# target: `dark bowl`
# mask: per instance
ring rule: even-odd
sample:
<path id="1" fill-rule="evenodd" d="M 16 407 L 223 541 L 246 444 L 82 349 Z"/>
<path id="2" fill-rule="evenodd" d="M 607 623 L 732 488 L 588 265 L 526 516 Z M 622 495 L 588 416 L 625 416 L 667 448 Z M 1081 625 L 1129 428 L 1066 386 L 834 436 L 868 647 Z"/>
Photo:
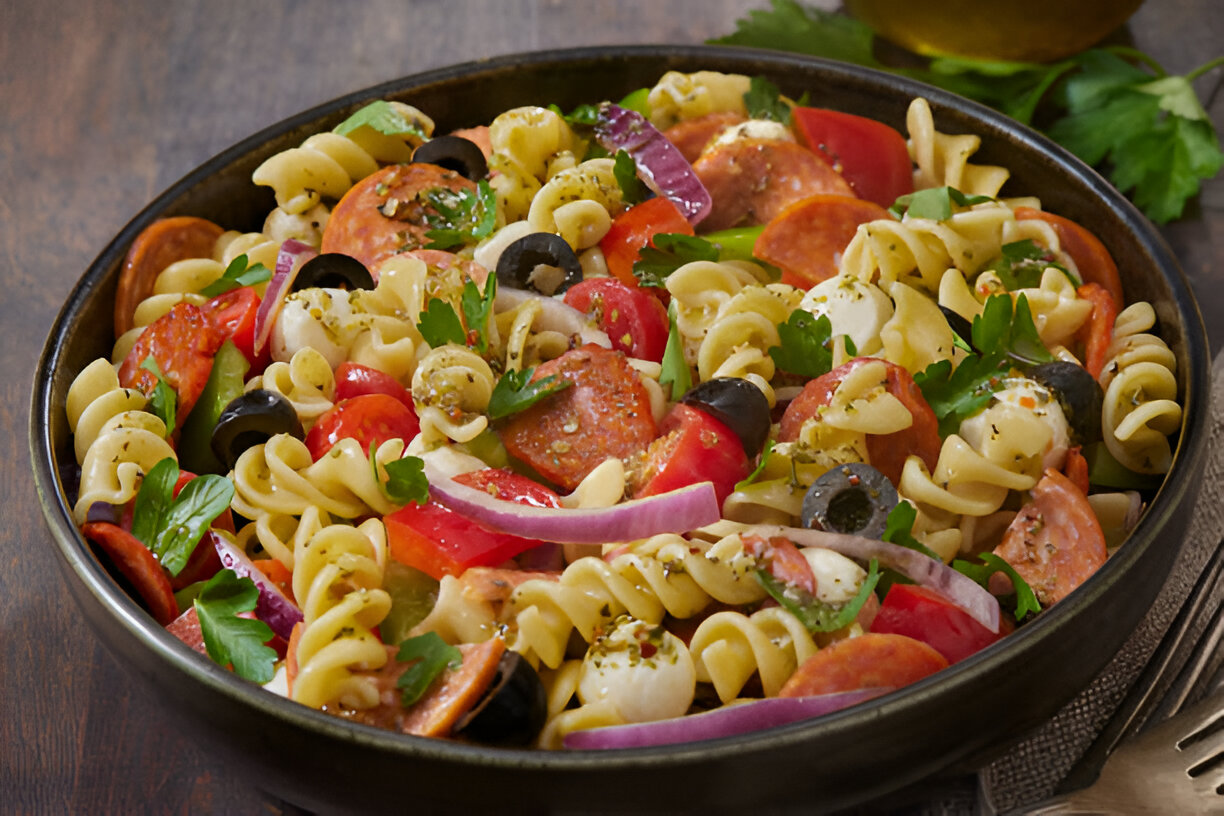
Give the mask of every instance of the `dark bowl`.
<path id="1" fill-rule="evenodd" d="M 161 195 L 122 230 L 76 285 L 49 335 L 33 389 L 31 444 L 36 482 L 70 590 L 93 627 L 121 663 L 147 684 L 189 730 L 269 793 L 312 810 L 366 810 L 381 808 L 537 810 L 748 808 L 801 804 L 805 811 L 831 810 L 883 794 L 939 772 L 981 764 L 1052 715 L 1087 685 L 1117 652 L 1152 603 L 1179 551 L 1205 459 L 1208 430 L 1208 348 L 1201 318 L 1178 264 L 1151 224 L 1100 176 L 1043 137 L 986 108 L 932 88 L 859 67 L 768 52 L 691 45 L 580 49 L 505 57 L 441 69 L 367 89 L 287 119 L 212 159 Z M 1091 580 L 1062 602 L 1007 639 L 915 685 L 831 716 L 735 738 L 653 749 L 599 753 L 494 749 L 399 735 L 349 723 L 267 693 L 200 658 L 155 623 L 101 568 L 73 524 L 70 509 L 74 460 L 63 405 L 74 374 L 110 349 L 111 304 L 123 255 L 136 234 L 158 216 L 199 215 L 233 228 L 258 229 L 273 204 L 270 192 L 250 184 L 251 171 L 265 158 L 337 123 L 375 97 L 401 99 L 432 115 L 442 129 L 484 122 L 514 105 L 556 103 L 566 109 L 652 84 L 664 71 L 702 69 L 768 76 L 788 95 L 810 94 L 812 103 L 874 117 L 902 130 L 910 98 L 925 95 L 941 132 L 980 134 L 984 144 L 974 160 L 1010 167 L 1007 195 L 1039 194 L 1045 207 L 1080 222 L 1101 238 L 1118 261 L 1129 298 L 1153 302 L 1163 336 L 1176 354 L 1184 420 L 1170 473 L 1128 541 Z"/>

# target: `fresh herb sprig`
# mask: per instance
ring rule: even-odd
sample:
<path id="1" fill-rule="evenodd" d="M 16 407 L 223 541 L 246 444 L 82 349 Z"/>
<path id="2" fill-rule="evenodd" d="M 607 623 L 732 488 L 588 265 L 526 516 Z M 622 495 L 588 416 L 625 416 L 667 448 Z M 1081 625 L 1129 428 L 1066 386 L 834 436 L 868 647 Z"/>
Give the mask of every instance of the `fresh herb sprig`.
<path id="1" fill-rule="evenodd" d="M 795 309 L 786 322 L 778 325 L 780 345 L 769 348 L 768 352 L 778 369 L 810 379 L 818 377 L 830 371 L 832 367 L 834 343 L 831 323 L 827 315 L 815 316 L 803 309 Z M 857 355 L 857 349 L 849 336 L 843 336 L 847 353 L 852 357 Z"/>
<path id="2" fill-rule="evenodd" d="M 976 556 L 982 563 L 975 563 L 965 560 L 957 559 L 952 562 L 952 567 L 973 580 L 987 590 L 990 578 L 995 572 L 1002 572 L 1010 578 L 1014 591 L 1012 606 L 1017 623 L 1028 617 L 1037 615 L 1041 610 L 1041 605 L 1031 587 L 1005 559 L 993 553 L 985 552 Z"/>
<path id="3" fill-rule="evenodd" d="M 954 369 L 951 360 L 940 360 L 915 375 L 914 379 L 939 420 L 941 437 L 957 431 L 962 420 L 974 414 L 989 402 L 993 394 L 1003 388 L 1005 379 L 1014 364 L 1027 365 L 1048 362 L 1054 359 L 1042 343 L 1037 333 L 1026 296 L 1021 295 L 1016 299 L 1014 309 L 1010 294 L 992 295 L 984 305 L 982 314 L 975 318 L 972 327 L 972 346 L 976 351 L 967 355 Z"/>
<path id="4" fill-rule="evenodd" d="M 448 644 L 434 632 L 428 632 L 401 642 L 396 660 L 413 663 L 398 679 L 397 686 L 401 691 L 401 705 L 406 708 L 416 703 L 425 693 L 437 677 L 448 668 L 455 669 L 459 668 L 462 662 L 462 654 L 456 647 Z"/>
<path id="5" fill-rule="evenodd" d="M 642 286 L 664 287 L 668 276 L 677 269 L 690 262 L 703 261 L 717 261 L 720 256 L 719 248 L 705 239 L 681 233 L 660 233 L 653 236 L 651 244 L 640 249 L 639 259 L 633 264 L 633 273 Z"/>
<path id="6" fill-rule="evenodd" d="M 187 482 L 175 497 L 172 492 L 181 474 L 174 458 L 167 457 L 153 466 L 143 479 L 134 504 L 132 526 L 132 534 L 148 547 L 171 575 L 177 575 L 186 565 L 192 553 L 213 521 L 228 508 L 234 494 L 234 484 L 227 478 L 213 474 L 200 475 Z"/>
<path id="7" fill-rule="evenodd" d="M 905 75 L 987 104 L 1028 125 L 1043 123 L 1046 134 L 1100 170 L 1153 221 L 1163 224 L 1181 217 L 1187 201 L 1199 192 L 1202 182 L 1215 176 L 1224 165 L 1220 139 L 1191 86 L 1195 78 L 1224 65 L 1223 55 L 1181 76 L 1170 75 L 1152 57 L 1127 47 L 1093 49 L 1052 64 L 995 61 L 946 57 L 931 59 L 925 68 L 891 67 L 874 57 L 875 36 L 868 26 L 845 15 L 814 8 L 793 0 L 771 0 L 771 10 L 751 10 L 732 34 L 710 42 L 789 51 L 830 58 Z"/>
<path id="8" fill-rule="evenodd" d="M 873 558 L 869 563 L 868 572 L 854 597 L 843 604 L 836 605 L 823 602 L 801 589 L 782 582 L 765 569 L 757 569 L 755 574 L 765 591 L 783 607 L 797 618 L 810 633 L 831 632 L 843 628 L 853 622 L 867 599 L 871 595 L 880 579 L 879 563 Z"/>
<path id="9" fill-rule="evenodd" d="M 242 254 L 233 259 L 226 268 L 220 278 L 201 289 L 200 294 L 211 298 L 237 288 L 256 285 L 270 280 L 273 272 L 261 263 L 249 264 L 247 254 Z"/>
<path id="10" fill-rule="evenodd" d="M 476 192 L 466 189 L 454 190 L 438 188 L 426 192 L 425 197 L 434 212 L 426 215 L 426 220 L 430 228 L 425 235 L 431 242 L 425 248 L 445 250 L 476 243 L 492 234 L 496 226 L 496 200 L 494 192 L 488 182 L 482 179 L 478 182 Z"/>
<path id="11" fill-rule="evenodd" d="M 272 679 L 278 652 L 266 644 L 275 634 L 265 622 L 240 615 L 253 611 L 257 605 L 259 593 L 253 581 L 246 577 L 239 577 L 231 569 L 221 569 L 207 582 L 193 601 L 205 647 L 210 659 L 222 666 L 232 665 L 236 675 L 263 685 Z"/>
<path id="12" fill-rule="evenodd" d="M 509 370 L 498 379 L 490 396 L 487 412 L 491 419 L 500 419 L 523 410 L 545 398 L 572 385 L 571 381 L 560 378 L 554 374 L 532 381 L 533 367 L 519 371 Z"/>

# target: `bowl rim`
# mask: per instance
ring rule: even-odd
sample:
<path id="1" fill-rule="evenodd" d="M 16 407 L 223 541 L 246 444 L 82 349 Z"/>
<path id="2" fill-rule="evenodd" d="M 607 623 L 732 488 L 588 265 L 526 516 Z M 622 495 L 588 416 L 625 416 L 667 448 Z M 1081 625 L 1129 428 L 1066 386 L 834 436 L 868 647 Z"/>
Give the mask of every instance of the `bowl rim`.
<path id="1" fill-rule="evenodd" d="M 1168 524 L 1181 500 L 1198 490 L 1194 478 L 1206 457 L 1209 387 L 1206 332 L 1187 281 L 1170 249 L 1149 221 L 1099 174 L 1043 135 L 987 107 L 923 83 L 865 67 L 823 59 L 734 46 L 648 44 L 599 46 L 521 52 L 431 69 L 350 92 L 269 125 L 205 161 L 154 198 L 119 231 L 77 281 L 51 327 L 37 366 L 32 391 L 29 446 L 36 488 L 63 566 L 166 668 L 212 688 L 231 703 L 267 712 L 301 730 L 323 733 L 338 741 L 370 746 L 405 757 L 430 757 L 459 763 L 519 769 L 533 767 L 553 771 L 630 770 L 657 765 L 734 758 L 746 751 L 798 747 L 816 735 L 842 739 L 922 700 L 949 697 L 1000 670 L 1017 655 L 1066 629 L 1082 610 L 1093 604 L 1156 543 L 1153 533 Z M 173 203 L 217 170 L 287 132 L 341 117 L 344 111 L 365 102 L 460 78 L 475 82 L 480 75 L 524 65 L 567 64 L 665 55 L 688 62 L 716 57 L 758 62 L 779 73 L 791 66 L 816 67 L 846 82 L 873 84 L 927 99 L 936 115 L 950 107 L 982 124 L 975 134 L 983 138 L 1017 140 L 1044 153 L 1064 173 L 1079 177 L 1104 204 L 1114 209 L 1166 273 L 1188 341 L 1182 353 L 1188 364 L 1178 375 L 1184 395 L 1182 426 L 1170 472 L 1129 539 L 1088 582 L 1055 607 L 1005 639 L 1002 646 L 988 648 L 919 682 L 857 706 L 811 720 L 721 739 L 629 750 L 560 752 L 480 746 L 400 734 L 343 720 L 270 693 L 201 658 L 161 627 L 112 580 L 77 532 L 56 465 L 56 448 L 49 423 L 54 376 L 61 364 L 60 342 L 73 320 L 137 234 L 155 216 L 173 213 Z"/>

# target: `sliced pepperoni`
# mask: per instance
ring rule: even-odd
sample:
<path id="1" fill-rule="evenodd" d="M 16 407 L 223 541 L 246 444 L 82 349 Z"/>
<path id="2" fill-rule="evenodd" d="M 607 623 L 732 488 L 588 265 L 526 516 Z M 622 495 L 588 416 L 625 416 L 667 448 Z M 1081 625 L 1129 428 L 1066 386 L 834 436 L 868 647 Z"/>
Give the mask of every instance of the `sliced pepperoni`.
<path id="1" fill-rule="evenodd" d="M 1069 255 L 1075 263 L 1084 283 L 1096 283 L 1103 287 L 1113 300 L 1117 311 L 1125 307 L 1124 296 L 1117 265 L 1106 247 L 1095 235 L 1074 221 L 1058 215 L 1024 206 L 1015 208 L 1015 217 L 1019 220 L 1041 220 L 1051 225 L 1059 239 L 1061 249 Z"/>
<path id="2" fill-rule="evenodd" d="M 120 275 L 114 308 L 114 335 L 118 337 L 133 327 L 133 316 L 138 305 L 153 293 L 157 277 L 169 264 L 192 258 L 212 258 L 215 243 L 225 230 L 207 219 L 183 216 L 157 220 L 144 229 L 137 237 L 130 248 Z"/>
<path id="3" fill-rule="evenodd" d="M 588 344 L 536 368 L 533 379 L 554 375 L 573 384 L 508 419 L 499 430 L 500 436 L 510 454 L 529 465 L 546 478 L 568 490 L 574 489 L 586 475 L 609 457 L 624 459 L 645 450 L 655 436 L 655 426 L 648 395 L 637 373 L 629 364 L 624 354 Z"/>
<path id="4" fill-rule="evenodd" d="M 816 580 L 810 564 L 795 545 L 786 538 L 775 537 L 767 540 L 757 536 L 748 536 L 743 539 L 745 551 L 757 559 L 774 578 L 786 585 L 799 588 L 814 596 L 817 590 Z"/>
<path id="5" fill-rule="evenodd" d="M 1032 491 L 1032 500 L 1023 506 L 1004 534 L 1003 541 L 993 552 L 1009 563 L 1030 586 L 1043 606 L 1056 603 L 1094 574 L 1107 559 L 1106 542 L 1099 522 L 1084 494 L 1069 478 L 1052 469 L 1047 469 Z"/>
<path id="6" fill-rule="evenodd" d="M 885 389 L 901 401 L 914 419 L 910 427 L 888 434 L 866 435 L 869 463 L 887 477 L 894 485 L 899 484 L 901 472 L 909 455 L 918 455 L 931 471 L 935 468 L 942 443 L 938 430 L 938 420 L 910 374 L 902 367 L 890 362 L 873 358 L 857 358 L 807 383 L 798 397 L 791 401 L 783 415 L 780 426 L 779 440 L 785 442 L 797 440 L 804 421 L 817 414 L 820 408 L 829 404 L 833 394 L 842 381 L 855 367 L 872 362 L 882 362 L 887 370 Z"/>
<path id="7" fill-rule="evenodd" d="M 854 195 L 850 186 L 836 170 L 805 147 L 790 141 L 748 138 L 719 145 L 705 152 L 693 165 L 694 170 L 713 198 L 713 209 L 700 225 L 705 232 L 734 227 L 768 223 L 790 204 L 816 194 Z"/>
<path id="8" fill-rule="evenodd" d="M 81 526 L 82 534 L 104 552 L 116 569 L 127 579 L 157 622 L 163 626 L 170 624 L 180 615 L 168 574 L 148 548 L 130 532 L 117 525 L 105 522 L 89 522 Z"/>
<path id="9" fill-rule="evenodd" d="M 387 645 L 388 662 L 378 671 L 370 673 L 379 689 L 380 704 L 372 708 L 361 710 L 336 710 L 340 716 L 370 725 L 417 736 L 447 737 L 457 721 L 475 705 L 494 680 L 501 657 L 505 650 L 504 641 L 495 638 L 481 643 L 458 645 L 463 660 L 460 667 L 443 671 L 419 700 L 406 710 L 401 706 L 397 680 L 414 664 L 397 660 L 398 647 Z"/>
<path id="10" fill-rule="evenodd" d="M 144 329 L 121 365 L 118 373 L 120 384 L 150 394 L 157 385 L 156 374 L 140 366 L 151 355 L 165 379 L 177 394 L 177 417 L 186 418 L 202 392 L 211 372 L 214 358 L 225 338 L 224 334 L 199 307 L 182 301 Z"/>
<path id="11" fill-rule="evenodd" d="M 926 643 L 900 634 L 867 633 L 838 641 L 820 650 L 804 661 L 779 692 L 780 697 L 798 697 L 874 688 L 899 688 L 918 681 L 948 666 L 949 661 L 934 648 Z"/>
<path id="12" fill-rule="evenodd" d="M 727 128 L 746 121 L 746 117 L 736 112 L 714 112 L 680 122 L 664 131 L 663 135 L 678 148 L 682 155 L 691 163 L 695 162 L 712 140 Z"/>
<path id="13" fill-rule="evenodd" d="M 464 189 L 475 191 L 477 185 L 455 172 L 432 164 L 413 163 L 387 166 L 358 182 L 341 199 L 331 213 L 323 233 L 321 253 L 337 252 L 350 255 L 372 269 L 380 261 L 394 254 L 418 248 L 430 242 L 424 235 L 431 229 L 426 218 L 437 213 L 426 198 L 430 191 L 438 189 L 457 191 Z"/>
<path id="14" fill-rule="evenodd" d="M 886 209 L 871 201 L 842 195 L 818 194 L 791 204 L 768 223 L 754 245 L 754 255 L 782 270 L 782 282 L 805 290 L 837 274 L 842 253 L 853 237 L 860 224 L 890 217 Z"/>

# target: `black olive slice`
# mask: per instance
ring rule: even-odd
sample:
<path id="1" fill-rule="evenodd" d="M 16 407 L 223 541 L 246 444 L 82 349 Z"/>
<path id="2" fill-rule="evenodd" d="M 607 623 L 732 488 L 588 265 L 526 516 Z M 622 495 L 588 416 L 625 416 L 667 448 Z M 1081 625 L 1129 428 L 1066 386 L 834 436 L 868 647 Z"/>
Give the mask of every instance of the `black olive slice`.
<path id="1" fill-rule="evenodd" d="M 263 443 L 276 434 L 288 433 L 300 439 L 304 434 L 300 421 L 291 403 L 281 394 L 263 389 L 254 389 L 234 398 L 222 411 L 211 436 L 211 446 L 214 453 L 228 471 L 233 469 L 239 456 L 250 447 Z"/>
<path id="2" fill-rule="evenodd" d="M 748 380 L 736 377 L 718 377 L 701 383 L 686 392 L 680 402 L 703 411 L 727 425 L 739 437 L 747 455 L 751 459 L 760 453 L 768 437 L 771 423 L 770 408 L 767 399 L 760 389 Z"/>
<path id="3" fill-rule="evenodd" d="M 952 331 L 964 341 L 968 345 L 972 347 L 972 323 L 953 310 L 946 306 L 942 305 L 939 307 Z"/>
<path id="4" fill-rule="evenodd" d="M 1103 403 L 1103 391 L 1099 383 L 1085 368 L 1072 362 L 1059 360 L 1036 365 L 1029 373 L 1030 377 L 1051 391 L 1059 402 L 1073 434 L 1079 442 L 1085 443 L 1099 438 Z"/>
<path id="5" fill-rule="evenodd" d="M 530 289 L 545 295 L 559 294 L 583 279 L 582 269 L 576 254 L 566 241 L 556 234 L 548 233 L 531 233 L 513 242 L 503 250 L 497 262 L 496 273 L 498 285 L 519 289 Z M 543 280 L 551 276 L 536 273 L 538 267 L 559 269 L 563 277 L 559 284 L 551 286 Z"/>
<path id="6" fill-rule="evenodd" d="M 880 539 L 886 530 L 887 516 L 899 501 L 896 489 L 885 476 L 872 466 L 862 463 L 849 463 L 834 467 L 816 480 L 804 496 L 801 512 L 801 522 L 805 527 Z"/>
<path id="7" fill-rule="evenodd" d="M 425 142 L 415 150 L 412 156 L 412 162 L 433 164 L 458 173 L 471 181 L 478 181 L 485 178 L 488 174 L 487 162 L 481 149 L 473 142 L 465 138 L 452 135 L 444 135 Z"/>
<path id="8" fill-rule="evenodd" d="M 351 256 L 340 253 L 323 253 L 312 258 L 300 267 L 291 287 L 291 292 L 309 288 L 324 288 L 343 289 L 351 291 L 361 289 L 369 290 L 375 288 L 375 284 L 371 274 L 364 264 Z"/>
<path id="9" fill-rule="evenodd" d="M 535 669 L 517 652 L 506 650 L 500 660 L 492 684 L 479 701 L 458 720 L 453 730 L 456 735 L 486 744 L 523 746 L 530 744 L 543 728 L 547 715 L 547 698 L 546 691 Z"/>

